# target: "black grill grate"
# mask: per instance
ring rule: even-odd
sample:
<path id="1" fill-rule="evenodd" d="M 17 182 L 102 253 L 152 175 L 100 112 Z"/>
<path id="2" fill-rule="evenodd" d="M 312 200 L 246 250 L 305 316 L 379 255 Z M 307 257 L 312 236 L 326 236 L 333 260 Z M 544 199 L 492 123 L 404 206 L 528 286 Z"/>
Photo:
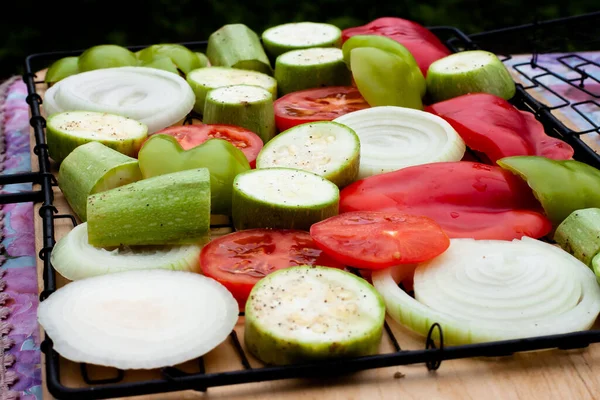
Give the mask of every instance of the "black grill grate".
<path id="1" fill-rule="evenodd" d="M 595 330 L 548 336 L 460 346 L 444 346 L 442 329 L 438 323 L 431 326 L 424 350 L 402 350 L 390 327 L 386 323 L 385 327 L 395 351 L 387 354 L 282 367 L 253 368 L 234 330 L 229 339 L 240 361 L 241 370 L 206 374 L 203 357 L 197 360 L 197 372 L 189 373 L 173 367 L 163 368 L 159 378 L 146 381 L 125 382 L 127 371 L 116 370 L 107 378 L 93 378 L 84 363 L 79 366 L 82 378 L 90 387 L 67 387 L 60 381 L 60 355 L 53 351 L 51 339 L 47 336 L 41 345 L 46 357 L 46 381 L 49 391 L 58 399 L 98 399 L 177 391 L 188 389 L 204 391 L 211 387 L 293 378 L 333 376 L 369 369 L 411 364 L 424 363 L 430 371 L 439 368 L 442 361 L 461 358 L 506 356 L 518 352 L 553 348 L 566 349 L 583 348 L 600 341 L 600 331 Z M 600 169 L 600 156 L 582 139 L 583 135 L 600 133 L 599 123 L 585 107 L 592 106 L 600 109 L 598 102 L 599 92 L 593 87 L 599 83 L 597 75 L 591 75 L 588 68 L 600 66 L 585 57 L 569 54 L 560 57 L 559 62 L 571 70 L 567 77 L 541 66 L 539 53 L 553 51 L 551 47 L 542 47 L 543 38 L 555 37 L 559 29 L 566 29 L 571 35 L 557 37 L 561 40 L 568 36 L 587 45 L 600 21 L 600 12 L 583 16 L 522 26 L 468 36 L 453 27 L 434 27 L 430 29 L 454 51 L 482 48 L 501 54 L 513 54 L 523 51 L 522 43 L 531 43 L 533 47 L 524 51 L 534 54 L 527 61 L 510 66 L 520 75 L 524 75 L 523 68 L 536 68 L 535 76 L 527 75 L 526 83 L 519 85 L 513 102 L 517 107 L 533 112 L 543 124 L 548 134 L 562 138 L 575 148 L 577 159 Z M 58 58 L 71 55 L 79 55 L 81 51 L 35 54 L 27 57 L 24 79 L 28 89 L 27 101 L 31 109 L 31 121 L 36 141 L 33 151 L 37 157 L 40 172 L 0 176 L 0 185 L 24 182 L 39 184 L 41 189 L 15 194 L 0 194 L 0 204 L 29 201 L 42 202 L 39 212 L 42 222 L 43 247 L 38 255 L 43 261 L 44 290 L 39 297 L 42 301 L 56 289 L 55 273 L 49 259 L 54 243 L 54 223 L 56 219 L 70 219 L 75 226 L 77 220 L 71 215 L 59 215 L 53 204 L 53 187 L 57 183 L 50 171 L 50 165 L 44 133 L 45 121 L 40 112 L 41 97 L 36 93 L 36 72 Z M 554 93 L 560 103 L 552 105 L 540 103 L 531 91 L 542 89 L 552 91 L 543 81 L 548 75 L 592 96 L 592 100 L 581 102 L 571 102 L 559 93 Z M 568 128 L 558 120 L 555 111 L 570 107 L 590 125 L 578 131 Z M 207 42 L 188 42 L 183 44 L 193 49 L 203 49 Z M 138 50 L 146 46 L 134 46 L 131 50 Z M 550 33 L 543 35 L 543 29 L 551 29 Z M 518 37 L 518 42 L 510 41 L 510 37 Z M 510 63 L 510 57 L 504 57 L 505 62 Z M 588 32 L 581 27 L 590 25 Z M 573 32 L 572 26 L 580 27 Z"/>

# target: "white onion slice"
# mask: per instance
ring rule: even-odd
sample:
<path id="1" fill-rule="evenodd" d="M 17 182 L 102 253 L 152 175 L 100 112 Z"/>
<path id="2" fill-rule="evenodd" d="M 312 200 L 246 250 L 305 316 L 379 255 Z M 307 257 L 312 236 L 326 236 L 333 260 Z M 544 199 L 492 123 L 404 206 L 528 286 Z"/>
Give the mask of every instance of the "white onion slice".
<path id="1" fill-rule="evenodd" d="M 593 273 L 586 265 L 556 246 L 524 236 L 521 240 L 505 241 L 493 240 L 452 239 L 450 248 L 446 252 L 430 261 L 419 265 L 415 271 L 414 280 L 414 299 L 398 287 L 395 267 L 374 273 L 372 278 L 374 285 L 384 298 L 388 312 L 393 319 L 421 335 L 426 335 L 432 324 L 437 322 L 442 326 L 445 342 L 452 344 L 464 344 L 566 333 L 590 329 L 600 312 L 600 289 Z"/>
<path id="2" fill-rule="evenodd" d="M 192 110 L 195 100 L 194 94 L 188 83 L 179 76 L 170 72 L 152 68 L 140 67 L 120 67 L 116 68 L 100 69 L 73 75 L 58 82 L 46 91 L 44 102 L 45 111 L 49 115 L 60 112 L 69 111 L 90 111 L 105 112 L 120 115 L 134 119 L 147 125 L 149 134 L 174 124 L 184 118 Z"/>
<path id="3" fill-rule="evenodd" d="M 346 125 L 355 131 L 359 137 L 361 146 L 359 179 L 378 174 L 394 171 L 405 167 L 436 162 L 453 161 L 461 160 L 466 149 L 465 143 L 448 122 L 437 116 L 423 111 L 393 106 L 379 106 L 352 112 L 337 118 L 333 121 Z"/>
<path id="4" fill-rule="evenodd" d="M 54 349 L 65 358 L 74 361 L 125 369 L 150 369 L 174 365 L 202 356 L 223 342 L 231 332 L 238 320 L 238 304 L 226 288 L 213 279 L 191 272 L 160 270 L 141 270 L 116 273 L 84 279 L 70 283 L 56 291 L 39 304 L 38 321 L 53 341 Z"/>
<path id="5" fill-rule="evenodd" d="M 149 269 L 164 269 L 200 272 L 199 257 L 201 249 L 201 245 L 147 246 L 123 247 L 112 249 L 105 249 L 92 246 L 88 243 L 87 222 L 78 225 L 58 241 L 51 252 L 51 262 L 53 266 L 61 275 L 70 280 L 77 280 L 94 276 L 130 270 Z"/>

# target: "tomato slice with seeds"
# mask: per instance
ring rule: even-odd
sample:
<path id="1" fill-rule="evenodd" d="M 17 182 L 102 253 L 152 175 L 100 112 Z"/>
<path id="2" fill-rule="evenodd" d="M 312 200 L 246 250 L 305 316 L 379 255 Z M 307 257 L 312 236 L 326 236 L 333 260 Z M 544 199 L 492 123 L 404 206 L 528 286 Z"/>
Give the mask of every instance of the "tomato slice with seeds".
<path id="1" fill-rule="evenodd" d="M 288 129 L 300 124 L 321 121 L 330 121 L 342 115 L 355 111 L 370 107 L 356 87 L 348 86 L 338 86 L 336 87 L 328 87 L 304 90 L 290 93 L 278 99 L 274 103 L 276 126 L 280 132 Z"/>
<path id="2" fill-rule="evenodd" d="M 344 265 L 336 261 L 323 252 L 315 243 L 308 232 L 296 230 L 249 229 L 232 233 L 213 240 L 203 247 L 200 256 L 200 263 L 203 274 L 216 280 L 225 286 L 232 294 L 240 306 L 240 310 L 244 309 L 246 301 L 253 287 L 257 282 L 268 274 L 277 270 L 289 267 L 303 265 L 314 265 L 325 266 L 342 269 Z"/>
<path id="3" fill-rule="evenodd" d="M 311 236 L 315 242 L 322 250 L 340 263 L 360 269 L 381 269 L 402 264 L 412 264 L 425 261 L 434 258 L 446 250 L 450 244 L 450 240 L 440 227 L 433 219 L 423 216 L 386 212 L 368 211 L 347 212 L 312 225 L 310 232 Z"/>
<path id="4" fill-rule="evenodd" d="M 155 133 L 156 134 L 166 134 L 174 137 L 182 147 L 184 151 L 202 144 L 208 140 L 214 138 L 224 139 L 230 142 L 244 153 L 250 164 L 251 168 L 255 168 L 256 158 L 263 146 L 263 141 L 258 135 L 251 131 L 244 128 L 232 125 L 218 124 L 193 124 L 189 125 L 172 126 Z"/>

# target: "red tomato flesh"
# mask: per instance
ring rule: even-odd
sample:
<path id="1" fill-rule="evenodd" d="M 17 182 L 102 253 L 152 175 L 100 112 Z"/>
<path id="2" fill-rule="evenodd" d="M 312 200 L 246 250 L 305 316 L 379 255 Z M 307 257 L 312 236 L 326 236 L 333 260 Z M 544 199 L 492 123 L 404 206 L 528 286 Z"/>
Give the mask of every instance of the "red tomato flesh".
<path id="1" fill-rule="evenodd" d="M 342 115 L 370 107 L 364 99 L 356 87 L 347 86 L 340 86 L 336 87 L 328 87 L 304 90 L 290 93 L 278 99 L 274 103 L 276 127 L 281 132 L 300 124 L 322 121 L 330 121 Z"/>
<path id="2" fill-rule="evenodd" d="M 519 239 L 523 236 L 539 238 L 549 233 L 552 227 L 551 223 L 543 214 L 543 210 L 525 181 L 499 167 L 465 161 L 458 162 L 439 162 L 414 166 L 383 174 L 373 176 L 357 181 L 343 189 L 340 194 L 340 212 L 370 211 L 393 212 L 427 216 L 436 221 L 450 238 L 466 238 L 496 240 L 506 240 Z"/>
<path id="3" fill-rule="evenodd" d="M 336 261 L 323 252 L 315 243 L 308 232 L 296 230 L 249 229 L 232 233 L 213 240 L 203 247 L 200 257 L 201 269 L 204 275 L 215 279 L 227 288 L 238 302 L 242 311 L 253 287 L 257 282 L 268 274 L 277 270 L 294 266 L 305 265 L 317 265 L 343 269 L 344 265 Z"/>
<path id="4" fill-rule="evenodd" d="M 258 154 L 263 147 L 263 143 L 261 138 L 253 132 L 244 128 L 232 125 L 216 124 L 191 124 L 193 125 L 172 126 L 155 133 L 156 134 L 166 134 L 174 137 L 185 151 L 202 144 L 208 140 L 214 138 L 218 138 L 227 140 L 243 152 L 250 164 L 251 168 L 255 168 L 256 160 Z"/>
<path id="5" fill-rule="evenodd" d="M 444 252 L 450 246 L 450 240 L 437 223 L 428 217 L 397 213 L 370 211 L 361 211 L 340 214 L 312 225 L 310 233 L 315 243 L 333 258 L 342 263 L 360 269 L 380 269 L 402 264 L 411 264 L 428 260 Z"/>
<path id="6" fill-rule="evenodd" d="M 494 95 L 485 93 L 473 93 L 460 96 L 428 106 L 425 111 L 435 114 L 446 120 L 459 134 L 469 148 L 481 152 L 487 156 L 491 164 L 495 164 L 497 160 L 506 157 L 524 155 L 536 155 L 558 160 L 568 160 L 575 154 L 573 148 L 562 140 L 548 136 L 545 132 L 542 124 L 536 120 L 534 114 L 524 111 L 520 111 L 507 101 Z"/>

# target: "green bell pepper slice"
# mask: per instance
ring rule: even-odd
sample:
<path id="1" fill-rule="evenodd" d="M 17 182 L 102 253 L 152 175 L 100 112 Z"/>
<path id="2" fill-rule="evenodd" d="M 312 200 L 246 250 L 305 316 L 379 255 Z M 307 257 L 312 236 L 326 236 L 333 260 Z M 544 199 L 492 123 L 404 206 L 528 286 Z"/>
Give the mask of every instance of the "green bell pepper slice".
<path id="1" fill-rule="evenodd" d="M 540 202 L 547 216 L 556 227 L 574 211 L 589 208 L 600 207 L 600 170 L 581 162 L 573 160 L 554 160 L 539 156 L 515 156 L 502 158 L 496 162 L 499 166 L 523 178 L 531 188 L 535 196 Z"/>
<path id="2" fill-rule="evenodd" d="M 352 70 L 351 61 L 351 51 L 356 48 L 368 47 L 372 48 L 376 48 L 399 56 L 402 60 L 408 64 L 408 73 L 410 77 L 410 81 L 414 81 L 419 90 L 420 96 L 423 97 L 426 92 L 426 81 L 412 53 L 404 46 L 397 41 L 384 36 L 376 35 L 355 35 L 345 41 L 342 48 L 344 60 L 349 69 Z"/>
<path id="3" fill-rule="evenodd" d="M 177 67 L 170 58 L 166 57 L 162 57 L 146 63 L 142 63 L 140 66 L 151 68 L 159 69 L 173 73 L 179 75 L 179 71 L 178 71 Z"/>
<path id="4" fill-rule="evenodd" d="M 79 73 L 79 69 L 78 64 L 79 57 L 65 57 L 54 62 L 48 69 L 45 76 L 45 83 L 54 83 L 59 81 L 69 76 Z"/>
<path id="5" fill-rule="evenodd" d="M 359 91 L 370 106 L 397 106 L 423 110 L 421 95 L 421 90 L 418 83 L 411 74 L 414 67 L 401 57 L 392 53 L 372 47 L 360 47 L 350 50 L 350 57 L 352 68 L 352 75 Z"/>
<path id="6" fill-rule="evenodd" d="M 140 62 L 144 65 L 165 57 L 170 58 L 174 65 L 186 75 L 191 71 L 195 69 L 202 68 L 203 66 L 197 54 L 193 52 L 186 47 L 178 44 L 155 44 L 141 50 L 136 53 L 136 56 Z"/>
<path id="7" fill-rule="evenodd" d="M 211 214 L 231 215 L 232 188 L 234 178 L 240 173 L 250 170 L 250 166 L 246 157 L 243 152 L 226 140 L 214 138 L 188 150 L 184 150 L 174 137 L 164 134 L 154 134 L 143 145 L 138 154 L 139 165 L 144 179 L 151 177 L 191 169 L 206 168 L 210 171 L 211 191 Z"/>

